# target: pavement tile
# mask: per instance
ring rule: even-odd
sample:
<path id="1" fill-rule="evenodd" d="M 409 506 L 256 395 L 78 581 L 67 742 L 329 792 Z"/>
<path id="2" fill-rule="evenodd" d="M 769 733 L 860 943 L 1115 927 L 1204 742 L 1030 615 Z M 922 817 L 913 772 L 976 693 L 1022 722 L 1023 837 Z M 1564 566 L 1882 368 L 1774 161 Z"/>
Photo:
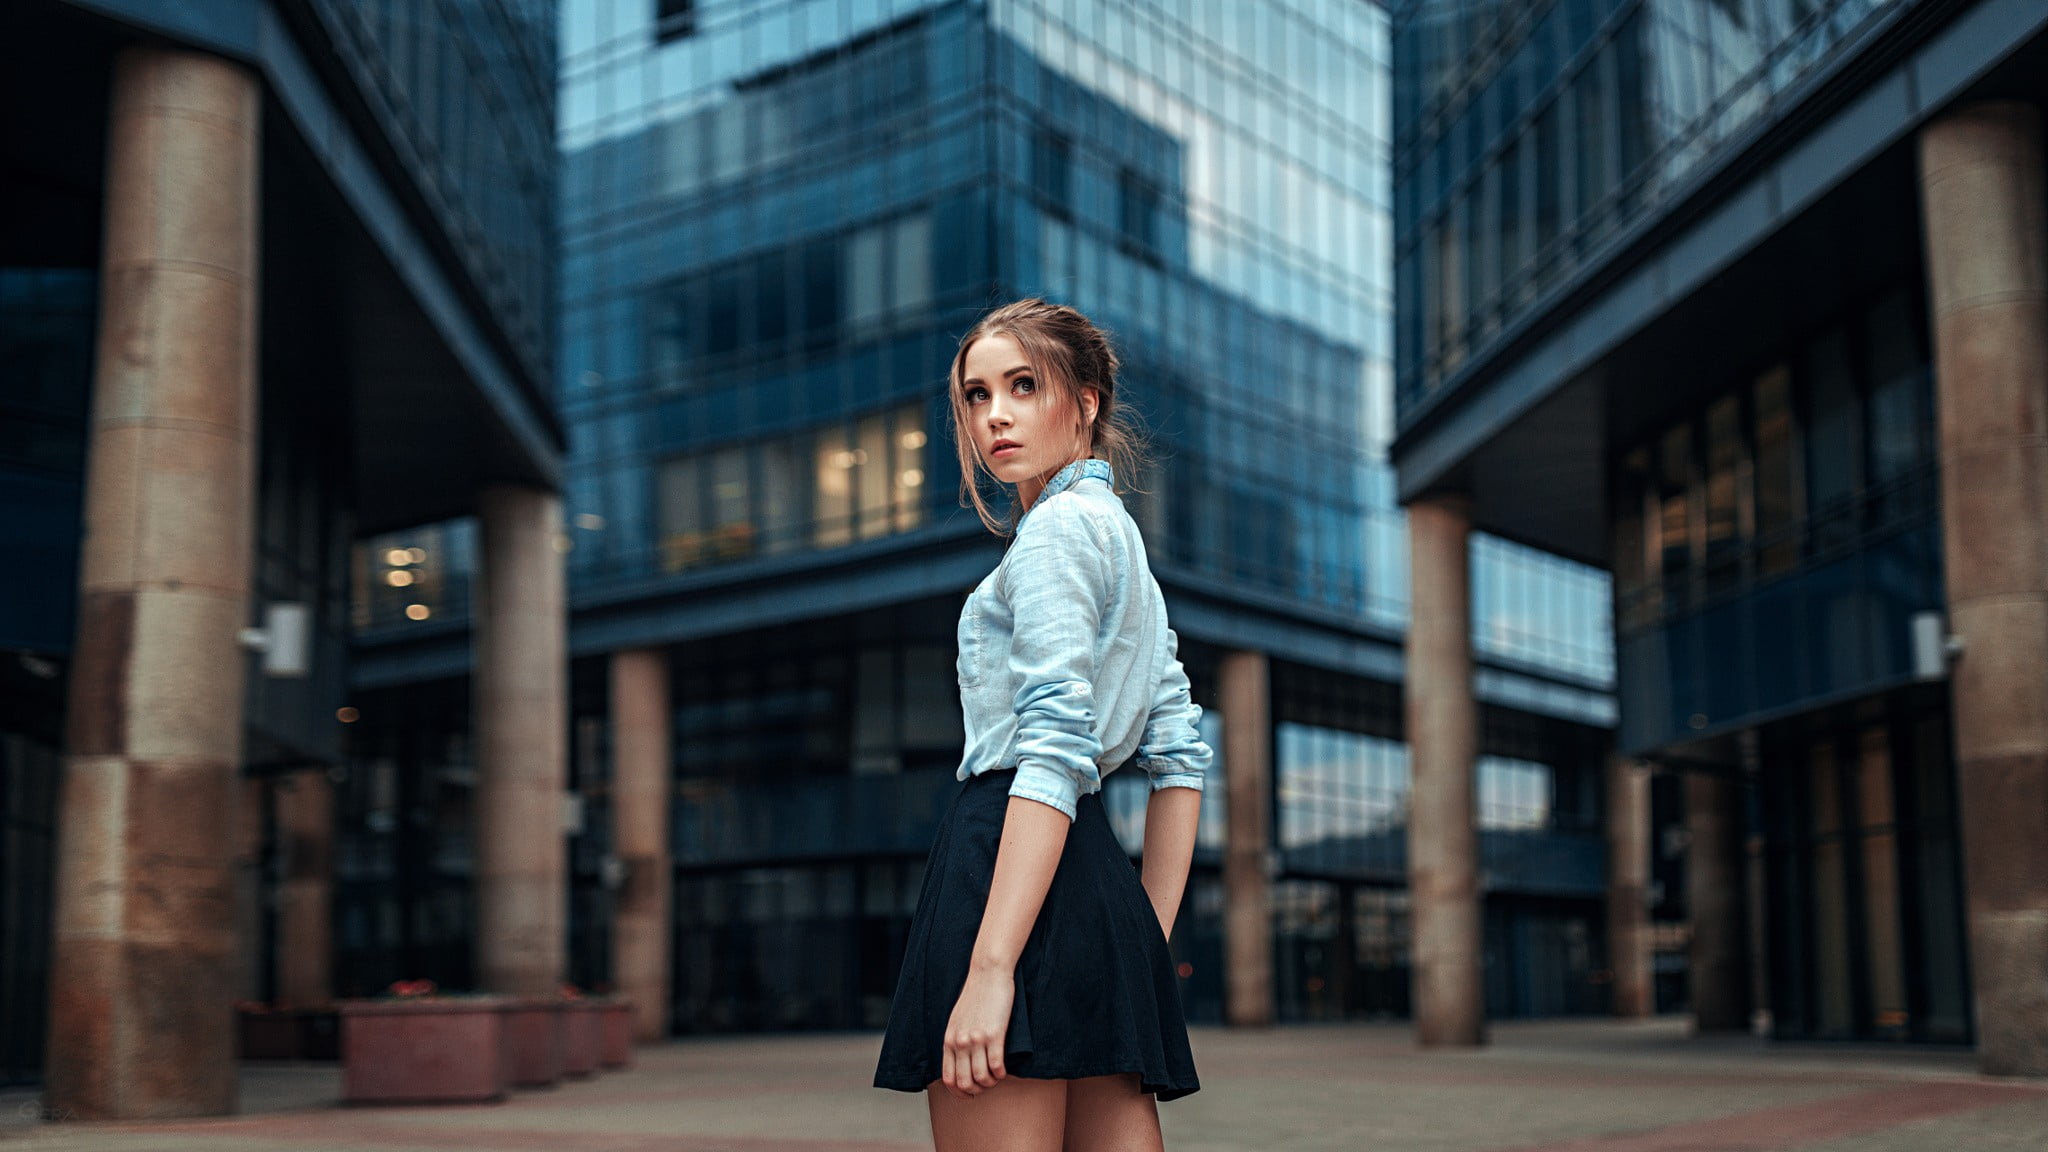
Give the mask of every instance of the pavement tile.
<path id="1" fill-rule="evenodd" d="M 1179 1152 L 1738 1152 L 2043 1152 L 2048 1149 L 2048 1082 L 1996 1080 L 1976 1075 L 1967 1051 L 1772 1045 L 1745 1037 L 1688 1037 L 1682 1020 L 1589 1020 L 1497 1023 L 1486 1048 L 1421 1051 L 1403 1024 L 1304 1026 L 1242 1032 L 1200 1027 L 1190 1033 L 1205 1089 L 1159 1109 L 1169 1148 Z M 907 1152 L 930 1147 L 923 1099 L 867 1086 L 880 1039 L 872 1033 L 691 1039 L 636 1050 L 634 1067 L 481 1106 L 352 1108 L 338 1106 L 339 1077 L 333 1066 L 245 1065 L 242 1116 L 154 1124 L 36 1124 L 33 1095 L 0 1094 L 0 1152 L 447 1152 Z"/>

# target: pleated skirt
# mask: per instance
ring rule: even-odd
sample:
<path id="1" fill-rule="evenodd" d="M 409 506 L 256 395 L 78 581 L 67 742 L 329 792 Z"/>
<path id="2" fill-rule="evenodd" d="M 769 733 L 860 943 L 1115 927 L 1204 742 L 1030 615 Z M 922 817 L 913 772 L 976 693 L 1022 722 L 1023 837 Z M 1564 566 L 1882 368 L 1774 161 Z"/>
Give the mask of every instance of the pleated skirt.
<path id="1" fill-rule="evenodd" d="M 1143 1090 L 1166 1102 L 1199 1090 L 1169 949 L 1135 866 L 1115 838 L 1098 793 L 1082 796 L 1048 892 L 1019 960 L 1005 1050 L 1008 1075 L 1039 1079 L 1068 1079 L 1136 1072 Z M 940 822 L 928 862 L 873 1083 L 875 1087 L 921 1092 L 941 1075 L 944 1032 L 964 982 L 989 891 L 1015 771 L 993 770 L 964 781 Z"/>

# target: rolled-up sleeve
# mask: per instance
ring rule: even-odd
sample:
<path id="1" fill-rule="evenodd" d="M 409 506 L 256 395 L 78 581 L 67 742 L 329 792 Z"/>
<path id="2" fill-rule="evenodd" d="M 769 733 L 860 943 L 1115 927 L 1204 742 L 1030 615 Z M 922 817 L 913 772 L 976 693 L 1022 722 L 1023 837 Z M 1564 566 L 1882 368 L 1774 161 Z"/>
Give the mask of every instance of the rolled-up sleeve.
<path id="1" fill-rule="evenodd" d="M 1189 681 L 1177 654 L 1177 637 L 1169 627 L 1165 634 L 1167 658 L 1134 759 L 1149 776 L 1151 792 L 1170 787 L 1183 787 L 1201 791 L 1214 752 L 1198 733 L 1202 709 L 1192 701 Z"/>
<path id="2" fill-rule="evenodd" d="M 1019 685 L 1013 704 L 1016 720 L 1016 775 L 1008 794 L 1046 803 L 1074 819 L 1079 797 L 1100 789 L 1094 657 L 1097 632 L 1112 587 L 1106 540 L 1084 505 L 1073 499 L 1051 499 L 1028 516 L 1004 563 L 1004 583 L 1014 622 L 1009 666 Z"/>

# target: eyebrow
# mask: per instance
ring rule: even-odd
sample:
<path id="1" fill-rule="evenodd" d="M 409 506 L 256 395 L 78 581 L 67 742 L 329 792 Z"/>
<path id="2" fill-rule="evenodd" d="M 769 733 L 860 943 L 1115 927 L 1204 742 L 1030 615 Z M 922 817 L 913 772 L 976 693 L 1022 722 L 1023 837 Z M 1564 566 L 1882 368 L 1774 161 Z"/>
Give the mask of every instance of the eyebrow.
<path id="1" fill-rule="evenodd" d="M 1031 370 L 1029 364 L 1014 367 L 1005 371 L 1002 375 L 1006 379 Z M 970 377 L 962 380 L 961 385 L 962 389 L 983 383 L 979 378 Z"/>

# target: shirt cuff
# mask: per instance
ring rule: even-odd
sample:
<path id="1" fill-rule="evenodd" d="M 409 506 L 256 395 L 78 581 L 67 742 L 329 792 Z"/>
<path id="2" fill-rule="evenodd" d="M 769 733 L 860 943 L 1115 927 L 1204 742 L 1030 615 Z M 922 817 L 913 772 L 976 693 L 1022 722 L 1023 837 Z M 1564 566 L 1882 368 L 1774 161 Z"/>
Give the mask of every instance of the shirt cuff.
<path id="1" fill-rule="evenodd" d="M 1165 788 L 1174 787 L 1190 788 L 1198 792 L 1204 791 L 1204 776 L 1199 773 L 1169 773 L 1150 776 L 1150 791 L 1155 792 Z"/>
<path id="2" fill-rule="evenodd" d="M 1039 764 L 1027 762 L 1018 766 L 1008 795 L 1037 801 L 1055 808 L 1072 820 L 1076 818 L 1079 789 L 1065 773 Z"/>

